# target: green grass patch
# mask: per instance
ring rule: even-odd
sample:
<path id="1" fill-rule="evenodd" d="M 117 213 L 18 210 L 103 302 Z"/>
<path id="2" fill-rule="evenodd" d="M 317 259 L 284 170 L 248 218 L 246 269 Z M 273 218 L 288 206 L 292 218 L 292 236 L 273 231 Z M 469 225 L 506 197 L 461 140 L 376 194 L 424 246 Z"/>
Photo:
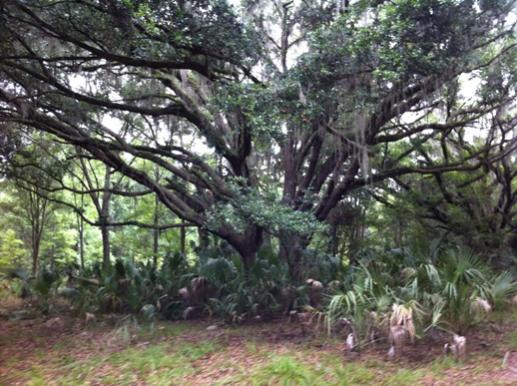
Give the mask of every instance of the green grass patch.
<path id="1" fill-rule="evenodd" d="M 255 370 L 248 379 L 254 385 L 305 385 L 322 384 L 321 380 L 322 376 L 321 371 L 318 371 L 311 367 L 290 356 L 274 356 L 269 363 Z"/>
<path id="2" fill-rule="evenodd" d="M 425 367 L 435 376 L 440 376 L 447 370 L 458 367 L 458 362 L 451 356 L 445 356 L 447 357 L 442 357 L 438 358 L 431 362 L 431 364 Z"/>
<path id="3" fill-rule="evenodd" d="M 512 331 L 506 335 L 505 343 L 507 343 L 510 348 L 513 349 L 517 349 L 517 331 Z"/>
<path id="4" fill-rule="evenodd" d="M 164 338 L 164 337 L 169 338 L 178 336 L 182 334 L 187 331 L 192 331 L 193 327 L 185 322 L 157 322 L 150 325 L 142 325 L 144 326 L 141 330 L 141 334 L 143 337 Z"/>
<path id="5" fill-rule="evenodd" d="M 58 384 L 66 385 L 73 384 L 88 384 L 93 380 L 102 384 L 131 384 L 144 381 L 151 384 L 169 384 L 195 372 L 192 362 L 221 348 L 213 342 L 206 341 L 198 344 L 182 343 L 176 345 L 170 342 L 154 344 L 144 348 L 131 347 L 118 352 L 99 357 L 93 357 L 87 360 L 69 365 L 57 370 L 63 374 L 57 381 Z"/>
<path id="6" fill-rule="evenodd" d="M 255 367 L 249 371 L 244 370 L 241 374 L 222 380 L 219 384 L 223 385 L 230 384 L 249 384 L 258 386 L 267 385 L 283 385 L 287 386 L 294 385 L 337 385 L 341 386 L 381 384 L 386 385 L 412 385 L 422 379 L 425 374 L 423 370 L 403 369 L 395 369 L 389 365 L 376 361 L 354 362 L 344 363 L 342 358 L 337 356 L 325 355 L 311 362 L 300 359 L 295 353 L 282 355 L 271 354 L 266 363 Z M 311 358 L 306 356 L 302 357 Z"/>

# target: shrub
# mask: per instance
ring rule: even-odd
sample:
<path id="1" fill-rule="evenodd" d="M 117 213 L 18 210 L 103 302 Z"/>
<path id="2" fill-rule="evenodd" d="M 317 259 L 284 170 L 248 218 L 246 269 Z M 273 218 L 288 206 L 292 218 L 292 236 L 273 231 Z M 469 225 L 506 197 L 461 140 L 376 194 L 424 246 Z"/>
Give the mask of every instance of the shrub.
<path id="1" fill-rule="evenodd" d="M 356 334 L 364 339 L 372 338 L 377 332 L 388 336 L 393 325 L 406 326 L 407 333 L 411 336 L 421 335 L 433 327 L 462 334 L 470 327 L 484 319 L 491 309 L 502 309 L 517 290 L 517 286 L 511 274 L 506 272 L 494 276 L 488 267 L 470 251 L 458 248 L 451 247 L 431 250 L 426 254 L 409 251 L 395 251 L 379 254 L 377 260 L 369 257 L 360 261 L 359 266 L 351 267 L 345 284 L 346 290 L 332 295 L 328 307 L 328 322 L 330 327 L 336 323 L 339 318 L 347 318 Z M 411 327 L 405 324 L 399 314 L 402 309 L 411 319 Z"/>

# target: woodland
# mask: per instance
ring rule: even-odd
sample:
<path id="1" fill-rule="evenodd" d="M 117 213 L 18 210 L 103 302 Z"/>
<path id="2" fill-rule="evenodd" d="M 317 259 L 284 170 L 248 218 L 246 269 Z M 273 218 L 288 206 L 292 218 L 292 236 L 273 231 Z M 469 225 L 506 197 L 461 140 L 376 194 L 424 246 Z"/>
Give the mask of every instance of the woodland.
<path id="1" fill-rule="evenodd" d="M 0 0 L 0 384 L 61 385 L 176 384 L 324 385 L 517 384 L 517 9 L 515 1 L 397 0 Z"/>

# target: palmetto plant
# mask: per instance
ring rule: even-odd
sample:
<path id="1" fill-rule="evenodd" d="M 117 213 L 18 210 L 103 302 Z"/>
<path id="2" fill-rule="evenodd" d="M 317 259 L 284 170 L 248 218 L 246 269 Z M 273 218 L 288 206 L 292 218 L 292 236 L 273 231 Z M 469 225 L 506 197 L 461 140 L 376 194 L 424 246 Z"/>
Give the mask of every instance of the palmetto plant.
<path id="1" fill-rule="evenodd" d="M 328 320 L 329 329 L 335 321 L 341 318 L 346 318 L 350 320 L 355 329 L 354 333 L 358 335 L 370 336 L 373 330 L 379 328 L 383 320 L 372 316 L 377 315 L 385 315 L 390 306 L 394 300 L 388 277 L 383 275 L 377 264 L 372 265 L 370 268 L 363 264 L 353 272 L 354 277 L 353 283 L 347 291 L 333 296 L 330 301 L 328 308 Z"/>
<path id="2" fill-rule="evenodd" d="M 394 326 L 408 326 L 398 329 L 412 337 L 417 336 L 434 327 L 463 334 L 469 327 L 483 319 L 492 308 L 501 309 L 517 291 L 517 285 L 510 273 L 491 275 L 489 268 L 485 265 L 468 250 L 450 247 L 432 250 L 426 254 L 409 250 L 380 254 L 378 260 L 368 259 L 361 261 L 359 267 L 351 269 L 346 291 L 332 295 L 328 308 L 328 321 L 330 326 L 340 318 L 344 317 L 350 320 L 358 334 L 364 338 L 371 338 L 373 328 L 389 336 Z M 404 323 L 403 313 L 407 320 L 411 320 L 411 324 Z"/>
<path id="3" fill-rule="evenodd" d="M 103 269 L 99 266 L 94 266 L 83 272 L 78 284 L 79 295 L 75 300 L 77 309 L 81 311 L 91 310 L 137 312 L 141 310 L 144 305 L 158 305 L 158 299 L 162 299 L 159 309 L 170 317 L 170 301 L 164 299 L 176 294 L 179 288 L 183 286 L 186 280 L 185 276 L 186 270 L 183 257 L 178 255 L 166 257 L 160 267 L 156 268 L 150 262 L 146 263 L 134 262 L 128 259 L 118 259 L 115 264 L 107 269 Z M 179 315 L 181 310 L 175 310 Z"/>
<path id="4" fill-rule="evenodd" d="M 199 268 L 199 272 L 207 278 L 209 282 L 213 284 L 216 289 L 214 295 L 208 302 L 207 306 L 210 313 L 223 317 L 233 322 L 237 322 L 246 316 L 259 315 L 280 311 L 281 307 L 281 289 L 287 286 L 287 279 L 288 275 L 287 268 L 265 257 L 258 258 L 251 269 L 249 276 L 245 277 L 240 266 L 240 260 L 230 260 L 223 257 L 207 259 Z"/>
<path id="5" fill-rule="evenodd" d="M 442 320 L 461 333 L 478 320 L 478 313 L 475 306 L 477 298 L 482 299 L 484 295 L 483 289 L 489 282 L 487 275 L 488 268 L 481 263 L 471 252 L 463 250 L 452 249 L 442 255 L 437 262 L 437 271 L 439 272 L 441 280 L 441 294 L 444 304 L 442 311 Z"/>
<path id="6" fill-rule="evenodd" d="M 501 310 L 508 304 L 508 300 L 517 294 L 517 283 L 513 276 L 510 272 L 503 272 L 499 274 L 494 276 L 493 276 L 488 285 L 484 289 L 486 298 L 490 301 L 495 310 Z"/>

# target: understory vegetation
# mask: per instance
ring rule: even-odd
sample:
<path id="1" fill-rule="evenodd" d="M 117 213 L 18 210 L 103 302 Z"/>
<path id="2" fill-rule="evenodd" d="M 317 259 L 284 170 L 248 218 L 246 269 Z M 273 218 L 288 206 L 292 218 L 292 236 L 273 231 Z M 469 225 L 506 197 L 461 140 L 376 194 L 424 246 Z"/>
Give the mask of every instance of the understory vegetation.
<path id="1" fill-rule="evenodd" d="M 231 258 L 219 257 L 206 257 L 191 265 L 179 254 L 163 262 L 159 267 L 120 259 L 106 272 L 99 265 L 83 271 L 69 267 L 63 272 L 45 270 L 36 278 L 31 278 L 23 271 L 10 271 L 11 280 L 5 281 L 3 296 L 16 294 L 43 313 L 55 314 L 50 299 L 62 299 L 68 306 L 70 311 L 79 317 L 112 313 L 133 314 L 145 321 L 212 318 L 234 325 L 255 321 L 268 321 L 285 315 L 294 328 L 312 333 L 324 331 L 330 335 L 353 336 L 352 350 L 379 341 L 389 341 L 395 348 L 436 332 L 453 335 L 465 335 L 471 327 L 482 324 L 491 318 L 492 313 L 511 310 L 517 302 L 517 283 L 510 271 L 498 272 L 468 250 L 449 245 L 441 246 L 435 243 L 428 249 L 400 249 L 381 252 L 365 248 L 355 266 L 343 266 L 340 262 L 324 257 L 321 266 L 328 265 L 328 269 L 298 285 L 290 284 L 286 267 L 270 256 L 260 256 L 247 276 Z"/>

